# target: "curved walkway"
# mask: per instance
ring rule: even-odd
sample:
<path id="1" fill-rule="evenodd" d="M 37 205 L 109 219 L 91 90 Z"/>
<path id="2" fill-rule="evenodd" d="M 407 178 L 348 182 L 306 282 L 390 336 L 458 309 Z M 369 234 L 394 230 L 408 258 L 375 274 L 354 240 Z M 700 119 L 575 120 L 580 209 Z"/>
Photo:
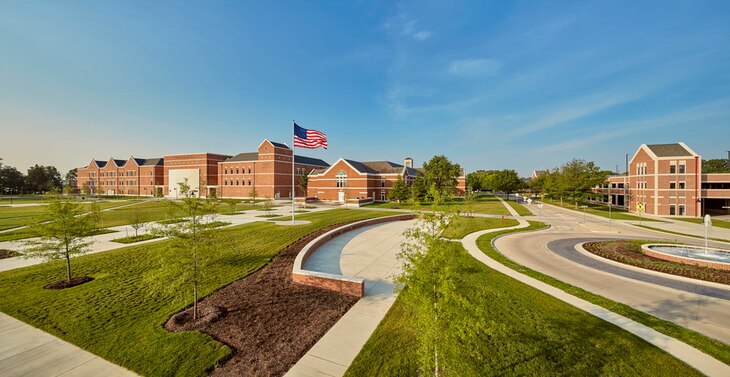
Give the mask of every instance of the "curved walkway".
<path id="1" fill-rule="evenodd" d="M 714 376 L 725 376 L 730 375 L 730 366 L 725 364 L 702 352 L 680 341 L 659 332 L 653 329 L 584 300 L 571 295 L 557 288 L 515 271 L 490 258 L 477 247 L 477 239 L 490 231 L 480 231 L 467 235 L 462 241 L 462 245 L 472 256 L 489 267 L 576 307 L 634 334 L 681 360 L 704 374 Z M 529 224 L 515 213 L 513 214 L 521 224 L 511 228 L 515 229 L 527 227 Z"/>

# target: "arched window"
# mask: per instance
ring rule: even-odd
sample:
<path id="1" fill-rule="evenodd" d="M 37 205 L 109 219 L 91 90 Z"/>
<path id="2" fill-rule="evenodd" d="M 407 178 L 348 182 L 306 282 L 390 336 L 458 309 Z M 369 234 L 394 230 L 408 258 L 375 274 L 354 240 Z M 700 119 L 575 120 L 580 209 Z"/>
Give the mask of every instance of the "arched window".
<path id="1" fill-rule="evenodd" d="M 251 174 L 251 168 L 249 165 L 248 169 L 248 173 Z"/>
<path id="2" fill-rule="evenodd" d="M 342 188 L 346 187 L 346 183 L 347 175 L 345 171 L 341 170 L 337 173 L 336 178 L 336 187 L 341 188 Z"/>
<path id="3" fill-rule="evenodd" d="M 224 181 L 224 185 L 228 185 L 228 182 L 226 178 Z"/>
<path id="4" fill-rule="evenodd" d="M 236 167 L 236 174 L 239 174 L 239 169 L 240 168 Z"/>
<path id="5" fill-rule="evenodd" d="M 249 178 L 248 181 L 248 185 L 251 185 L 251 178 Z"/>
<path id="6" fill-rule="evenodd" d="M 228 174 L 228 172 L 227 168 L 228 167 L 224 168 L 224 174 Z"/>
<path id="7" fill-rule="evenodd" d="M 239 181 L 240 180 L 236 179 L 236 185 L 239 185 Z"/>

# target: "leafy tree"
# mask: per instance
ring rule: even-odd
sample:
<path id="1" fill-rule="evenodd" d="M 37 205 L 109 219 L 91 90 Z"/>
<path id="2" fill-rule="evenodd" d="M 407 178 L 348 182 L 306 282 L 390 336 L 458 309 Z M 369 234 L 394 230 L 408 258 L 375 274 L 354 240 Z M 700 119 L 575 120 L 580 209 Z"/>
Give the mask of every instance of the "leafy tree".
<path id="1" fill-rule="evenodd" d="M 410 197 L 413 201 L 418 202 L 422 201 L 426 198 L 428 191 L 425 180 L 421 175 L 417 175 L 411 187 Z"/>
<path id="2" fill-rule="evenodd" d="M 307 195 L 308 183 L 308 179 L 309 179 L 308 175 L 304 174 L 305 175 L 301 175 L 298 183 L 300 188 L 302 189 L 303 195 L 305 198 Z"/>
<path id="3" fill-rule="evenodd" d="M 171 238 L 170 247 L 178 253 L 174 261 L 165 261 L 165 264 L 170 266 L 174 274 L 174 278 L 184 284 L 190 284 L 193 289 L 193 320 L 199 319 L 198 303 L 198 290 L 204 275 L 204 271 L 210 260 L 210 254 L 216 249 L 211 247 L 209 235 L 204 223 L 204 218 L 212 213 L 217 213 L 214 202 L 199 198 L 186 182 L 177 183 L 182 197 L 179 201 L 169 201 L 171 207 L 175 207 L 175 212 L 184 212 L 186 216 L 186 221 L 169 224 L 156 229 L 154 233 Z"/>
<path id="4" fill-rule="evenodd" d="M 250 191 L 249 195 L 251 198 L 251 202 L 255 202 L 257 196 L 257 192 L 255 188 L 256 187 L 252 187 Z"/>
<path id="5" fill-rule="evenodd" d="M 706 174 L 713 173 L 730 173 L 730 162 L 726 159 L 710 159 L 706 160 L 702 160 L 702 173 Z"/>
<path id="6" fill-rule="evenodd" d="M 73 180 L 77 179 L 77 175 L 78 169 L 76 168 L 72 168 L 74 169 L 69 170 L 65 176 L 65 180 L 70 181 L 68 180 Z"/>
<path id="7" fill-rule="evenodd" d="M 90 206 L 88 215 L 92 220 L 94 223 L 99 224 L 100 227 L 103 227 L 103 215 L 101 206 L 96 202 L 92 202 Z"/>
<path id="8" fill-rule="evenodd" d="M 395 201 L 399 203 L 406 200 L 410 197 L 410 191 L 406 184 L 403 180 L 399 175 L 391 190 L 388 195 L 388 200 Z"/>
<path id="9" fill-rule="evenodd" d="M 487 176 L 487 185 L 491 191 L 508 192 L 514 192 L 522 186 L 522 181 L 516 171 L 512 170 L 502 170 L 498 171 L 495 171 Z"/>
<path id="10" fill-rule="evenodd" d="M 267 216 L 271 211 L 273 207 L 273 199 L 270 197 L 268 196 L 267 195 L 262 203 L 262 210 L 266 212 Z"/>
<path id="11" fill-rule="evenodd" d="M 406 240 L 398 256 L 403 262 L 403 271 L 396 279 L 399 290 L 408 290 L 400 296 L 413 312 L 412 322 L 418 342 L 417 352 L 421 375 L 433 374 L 438 375 L 441 370 L 448 369 L 451 359 L 443 355 L 455 355 L 459 344 L 449 341 L 449 323 L 459 318 L 458 309 L 459 294 L 453 281 L 459 272 L 450 268 L 449 260 L 453 249 L 449 243 L 441 238 L 441 234 L 453 217 L 452 213 L 439 211 L 443 200 L 438 189 L 433 185 L 430 191 L 433 201 L 430 211 L 424 213 L 420 224 L 405 232 Z"/>
<path id="12" fill-rule="evenodd" d="M 65 259 L 67 280 L 70 284 L 72 277 L 72 273 L 70 260 L 71 256 L 82 254 L 88 251 L 89 247 L 92 243 L 86 239 L 97 229 L 93 216 L 83 216 L 84 210 L 80 205 L 68 200 L 53 199 L 45 209 L 45 215 L 48 220 L 37 225 L 38 239 L 31 239 L 25 243 L 29 248 L 24 252 L 24 257 L 42 257 L 48 261 Z"/>
<path id="13" fill-rule="evenodd" d="M 464 212 L 466 216 L 473 216 L 474 212 L 474 208 L 477 200 L 477 195 L 475 191 L 470 188 L 472 187 L 467 187 L 464 197 L 463 206 Z"/>
<path id="14" fill-rule="evenodd" d="M 435 187 L 441 195 L 450 194 L 454 192 L 458 182 L 457 179 L 461 172 L 460 164 L 452 163 L 449 159 L 443 155 L 434 156 L 434 157 L 423 165 L 424 171 L 424 178 L 426 182 L 426 187 Z"/>
<path id="15" fill-rule="evenodd" d="M 31 192 L 40 192 L 44 193 L 54 189 L 61 190 L 62 186 L 62 182 L 61 175 L 55 167 L 51 166 L 41 166 L 37 164 L 30 168 L 29 167 L 26 177 L 26 185 Z"/>
<path id="16" fill-rule="evenodd" d="M 0 193 L 7 193 L 11 191 L 15 194 L 22 193 L 25 183 L 25 178 L 22 173 L 15 168 L 10 166 L 5 165 L 5 166 L 0 167 Z"/>

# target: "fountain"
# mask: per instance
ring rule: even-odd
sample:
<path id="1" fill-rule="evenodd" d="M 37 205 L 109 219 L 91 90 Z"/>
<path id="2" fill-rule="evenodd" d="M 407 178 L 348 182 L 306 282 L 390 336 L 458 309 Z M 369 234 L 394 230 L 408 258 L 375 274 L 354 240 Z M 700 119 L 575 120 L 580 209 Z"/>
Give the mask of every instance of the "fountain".
<path id="1" fill-rule="evenodd" d="M 646 244 L 642 245 L 642 251 L 646 254 L 656 258 L 670 261 L 702 266 L 726 270 L 730 270 L 730 250 L 726 250 L 709 247 L 709 241 L 712 222 L 710 216 L 706 215 L 703 222 L 705 227 L 705 248 L 698 246 L 671 244 Z"/>

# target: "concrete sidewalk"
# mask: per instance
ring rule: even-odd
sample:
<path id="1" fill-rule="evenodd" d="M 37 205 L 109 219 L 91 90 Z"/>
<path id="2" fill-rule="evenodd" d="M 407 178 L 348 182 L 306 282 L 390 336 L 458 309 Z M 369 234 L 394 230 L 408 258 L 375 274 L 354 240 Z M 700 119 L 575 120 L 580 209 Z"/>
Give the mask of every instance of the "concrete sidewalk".
<path id="1" fill-rule="evenodd" d="M 0 313 L 0 375 L 5 377 L 26 376 L 90 376 L 120 377 L 125 376 L 137 376 L 134 373 L 40 330 L 33 327 L 3 313 Z"/>
<path id="2" fill-rule="evenodd" d="M 374 225 L 352 231 L 335 238 L 320 247 L 307 261 L 304 266 L 308 270 L 365 278 L 365 295 L 289 370 L 286 376 L 342 376 L 369 338 L 377 326 L 395 301 L 397 296 L 392 278 L 400 272 L 400 263 L 397 257 L 405 230 L 415 225 L 415 219 Z"/>

